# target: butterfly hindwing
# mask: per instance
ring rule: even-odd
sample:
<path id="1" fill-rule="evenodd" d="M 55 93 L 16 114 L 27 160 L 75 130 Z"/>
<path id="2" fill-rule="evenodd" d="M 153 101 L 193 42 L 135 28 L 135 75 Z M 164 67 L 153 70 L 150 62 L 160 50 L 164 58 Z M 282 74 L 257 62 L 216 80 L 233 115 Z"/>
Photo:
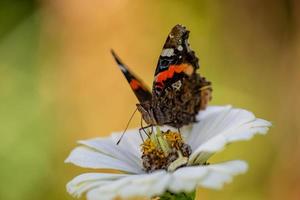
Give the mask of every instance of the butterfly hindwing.
<path id="1" fill-rule="evenodd" d="M 151 101 L 152 96 L 150 92 L 142 81 L 136 77 L 120 59 L 112 49 L 111 52 L 120 69 L 124 75 L 130 85 L 130 86 L 138 99 L 140 103 L 148 101 Z"/>

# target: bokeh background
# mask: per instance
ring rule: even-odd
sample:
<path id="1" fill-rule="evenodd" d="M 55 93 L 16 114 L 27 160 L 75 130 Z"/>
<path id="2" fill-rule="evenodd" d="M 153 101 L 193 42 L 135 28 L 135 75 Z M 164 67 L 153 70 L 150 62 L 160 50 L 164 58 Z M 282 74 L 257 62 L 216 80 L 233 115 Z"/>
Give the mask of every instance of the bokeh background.
<path id="1" fill-rule="evenodd" d="M 274 125 L 267 136 L 257 136 L 253 140 L 230 145 L 226 150 L 212 158 L 212 162 L 233 159 L 243 159 L 249 161 L 250 169 L 247 174 L 236 177 L 233 183 L 228 185 L 221 191 L 215 191 L 204 189 L 199 189 L 200 199 L 213 200 L 265 200 L 300 199 L 300 114 L 300 28 L 300 2 L 296 0 L 200 0 L 183 1 L 177 0 L 158 1 L 118 0 L 107 1 L 93 0 L 45 0 L 41 1 L 25 0 L 0 0 L 0 7 L 0 200 L 72 200 L 65 190 L 65 184 L 76 175 L 87 170 L 64 164 L 64 160 L 79 139 L 108 135 L 112 131 L 123 130 L 131 114 L 135 108 L 136 99 L 110 55 L 109 48 L 114 48 L 127 64 L 150 85 L 162 46 L 170 29 L 177 23 L 185 24 L 191 31 L 190 42 L 202 62 L 200 72 L 213 82 L 213 104 L 219 105 L 230 104 L 253 111 L 257 116 L 272 121 Z M 138 127 L 140 117 L 136 115 L 130 127 Z"/>

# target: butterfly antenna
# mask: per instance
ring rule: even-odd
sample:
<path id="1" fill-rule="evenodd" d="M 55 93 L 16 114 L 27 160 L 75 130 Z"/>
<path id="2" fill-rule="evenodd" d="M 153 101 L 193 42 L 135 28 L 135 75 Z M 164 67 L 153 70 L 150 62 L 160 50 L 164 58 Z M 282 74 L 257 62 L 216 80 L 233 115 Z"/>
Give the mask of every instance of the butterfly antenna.
<path id="1" fill-rule="evenodd" d="M 121 136 L 116 144 L 117 144 L 118 146 L 121 141 L 124 135 L 128 128 L 130 123 L 133 118 L 133 117 L 135 114 L 137 110 L 137 107 L 132 114 L 126 126 L 126 127 Z"/>

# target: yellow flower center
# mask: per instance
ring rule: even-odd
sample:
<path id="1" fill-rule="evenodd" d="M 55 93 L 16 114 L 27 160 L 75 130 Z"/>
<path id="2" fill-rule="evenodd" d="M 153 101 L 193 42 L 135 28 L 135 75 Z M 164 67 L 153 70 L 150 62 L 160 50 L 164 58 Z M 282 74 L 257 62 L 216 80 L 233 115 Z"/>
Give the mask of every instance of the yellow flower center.
<path id="1" fill-rule="evenodd" d="M 179 150 L 180 148 L 180 144 L 184 143 L 183 142 L 182 138 L 180 133 L 168 131 L 164 134 L 165 139 L 167 140 L 171 147 L 175 148 Z"/>
<path id="2" fill-rule="evenodd" d="M 161 132 L 158 127 L 156 133 L 152 133 L 150 137 L 144 141 L 141 145 L 142 156 L 143 166 L 145 171 L 150 172 L 160 169 L 164 169 L 169 171 L 173 171 L 182 166 L 184 166 L 187 164 L 189 155 L 191 154 L 190 146 L 185 143 L 184 142 L 180 133 L 176 132 L 173 132 L 169 130 L 165 132 Z"/>

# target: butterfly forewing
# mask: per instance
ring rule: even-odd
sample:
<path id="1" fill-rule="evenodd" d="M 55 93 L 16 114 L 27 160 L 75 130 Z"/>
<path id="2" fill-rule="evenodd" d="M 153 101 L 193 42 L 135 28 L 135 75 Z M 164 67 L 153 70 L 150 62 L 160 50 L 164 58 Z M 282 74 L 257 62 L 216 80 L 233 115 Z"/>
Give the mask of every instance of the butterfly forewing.
<path id="1" fill-rule="evenodd" d="M 152 97 L 151 93 L 150 92 L 147 88 L 145 84 L 132 73 L 128 68 L 120 59 L 112 49 L 111 52 L 120 69 L 130 85 L 131 88 L 138 99 L 140 103 L 148 101 L 151 101 Z"/>
<path id="2" fill-rule="evenodd" d="M 191 49 L 188 42 L 189 32 L 186 28 L 181 25 L 176 25 L 171 31 L 163 47 L 155 72 L 155 76 L 153 84 L 152 96 L 152 106 L 159 125 L 166 124 L 176 127 L 180 127 L 196 121 L 196 115 L 201 107 L 201 87 L 211 85 L 195 71 L 199 68 L 198 59 L 195 54 Z"/>
<path id="3" fill-rule="evenodd" d="M 190 48 L 188 43 L 189 31 L 184 27 L 180 25 L 176 25 L 171 31 L 167 38 L 162 51 L 160 55 L 159 60 L 155 72 L 155 76 L 153 84 L 153 93 L 159 95 L 164 92 L 164 89 L 171 86 L 171 85 L 184 77 L 189 76 L 195 73 L 195 72 L 199 67 L 198 63 L 198 59 L 195 54 Z"/>

